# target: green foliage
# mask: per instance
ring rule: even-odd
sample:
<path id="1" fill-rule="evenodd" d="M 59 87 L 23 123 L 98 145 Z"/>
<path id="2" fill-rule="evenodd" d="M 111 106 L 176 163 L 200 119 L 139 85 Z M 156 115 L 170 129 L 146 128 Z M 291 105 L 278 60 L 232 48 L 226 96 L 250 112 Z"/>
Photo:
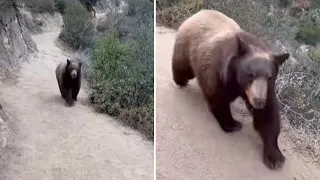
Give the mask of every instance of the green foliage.
<path id="1" fill-rule="evenodd" d="M 146 0 L 126 0 L 126 2 L 128 5 L 128 15 L 131 16 L 141 15 L 146 14 L 150 14 L 150 11 L 153 10 L 153 4 Z"/>
<path id="2" fill-rule="evenodd" d="M 153 103 L 154 102 L 150 103 L 145 106 L 133 109 L 129 111 L 124 110 L 119 117 L 120 118 L 124 121 L 125 124 L 129 125 L 134 128 L 140 130 L 138 131 L 143 132 L 148 139 L 153 140 L 154 138 L 154 118 L 153 120 L 154 112 L 154 107 Z"/>
<path id="3" fill-rule="evenodd" d="M 90 47 L 92 45 L 93 31 L 93 25 L 90 19 L 90 15 L 86 10 L 79 2 L 75 1 L 73 2 L 75 3 L 68 3 L 66 7 L 64 16 L 63 17 L 64 27 L 62 31 L 59 36 L 61 40 L 74 49 L 82 49 L 86 47 Z"/>
<path id="4" fill-rule="evenodd" d="M 153 137 L 153 40 L 147 40 L 142 38 L 137 41 L 133 41 L 123 45 L 114 31 L 107 38 L 96 43 L 94 47 L 92 65 L 92 74 L 90 78 L 91 86 L 90 101 L 97 110 L 120 118 L 123 122 L 142 132 L 148 137 Z"/>
<path id="5" fill-rule="evenodd" d="M 278 0 L 278 4 L 281 8 L 285 8 L 289 7 L 292 3 L 292 0 Z"/>
<path id="6" fill-rule="evenodd" d="M 305 43 L 306 44 L 315 46 L 320 40 L 320 27 L 300 27 L 298 32 L 295 37 L 296 40 L 301 43 Z"/>
<path id="7" fill-rule="evenodd" d="M 95 6 L 98 0 L 79 0 L 81 3 L 89 6 Z"/>
<path id="8" fill-rule="evenodd" d="M 55 0 L 55 7 L 59 13 L 64 14 L 65 12 L 66 4 L 65 0 Z"/>
<path id="9" fill-rule="evenodd" d="M 154 121 L 153 117 L 154 113 L 153 103 L 154 87 L 154 71 L 153 50 L 154 46 L 153 29 L 153 4 L 146 0 L 128 0 L 128 10 L 123 14 L 112 14 L 117 22 L 115 26 L 113 20 L 103 22 L 101 25 L 112 28 L 105 28 L 106 31 L 110 31 L 108 38 L 98 42 L 94 48 L 92 66 L 92 75 L 90 79 L 92 90 L 90 97 L 91 102 L 97 110 L 115 116 L 125 124 L 134 128 L 144 134 L 147 138 L 152 140 L 154 135 L 153 125 Z"/>

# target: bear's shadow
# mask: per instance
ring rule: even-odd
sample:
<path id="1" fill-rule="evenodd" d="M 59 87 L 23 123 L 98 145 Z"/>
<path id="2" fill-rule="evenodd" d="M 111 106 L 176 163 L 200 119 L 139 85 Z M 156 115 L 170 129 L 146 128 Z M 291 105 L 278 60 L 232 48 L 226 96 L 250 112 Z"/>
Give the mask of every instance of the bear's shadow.
<path id="1" fill-rule="evenodd" d="M 49 97 L 45 100 L 47 104 L 48 103 L 51 103 L 53 106 L 53 104 L 58 105 L 62 105 L 66 107 L 74 107 L 78 105 L 78 104 L 86 106 L 87 104 L 88 106 L 88 103 L 87 98 L 78 97 L 78 100 L 74 102 L 74 105 L 70 106 L 66 103 L 65 99 L 62 98 L 60 94 L 55 94 Z"/>

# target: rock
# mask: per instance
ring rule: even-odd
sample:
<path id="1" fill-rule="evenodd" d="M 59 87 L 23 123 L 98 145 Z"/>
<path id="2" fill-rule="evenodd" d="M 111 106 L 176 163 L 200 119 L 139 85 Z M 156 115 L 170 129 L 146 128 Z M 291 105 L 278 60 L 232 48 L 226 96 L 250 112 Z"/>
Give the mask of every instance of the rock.
<path id="1" fill-rule="evenodd" d="M 19 11 L 13 4 L 12 0 L 1 0 L 0 5 L 0 68 L 0 76 L 4 79 L 11 72 L 10 69 L 16 67 L 19 62 L 23 61 L 29 54 L 36 51 L 37 49 L 36 45 L 31 38 L 31 36 L 27 28 L 27 23 L 25 20 L 25 16 L 19 12 Z"/>

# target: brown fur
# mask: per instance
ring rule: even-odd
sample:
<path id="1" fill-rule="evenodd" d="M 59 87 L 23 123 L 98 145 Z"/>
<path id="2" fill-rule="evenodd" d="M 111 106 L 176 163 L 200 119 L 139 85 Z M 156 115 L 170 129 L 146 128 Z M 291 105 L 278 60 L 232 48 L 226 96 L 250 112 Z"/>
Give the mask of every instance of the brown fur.
<path id="1" fill-rule="evenodd" d="M 77 97 L 81 87 L 81 70 L 82 62 L 78 62 L 73 60 L 67 59 L 67 61 L 62 62 L 57 65 L 55 72 L 56 74 L 56 78 L 62 98 L 66 101 L 67 105 L 71 106 L 74 105 L 74 101 L 77 101 Z M 71 77 L 74 72 L 77 72 L 75 76 L 76 77 Z"/>
<path id="2" fill-rule="evenodd" d="M 261 136 L 264 146 L 264 162 L 267 167 L 271 169 L 277 169 L 281 167 L 285 159 L 278 147 L 277 141 L 280 130 L 280 119 L 278 106 L 275 91 L 275 81 L 280 65 L 289 57 L 288 53 L 281 54 L 277 55 L 270 52 L 265 45 L 254 36 L 249 33 L 242 30 L 236 22 L 222 13 L 212 10 L 201 10 L 182 23 L 178 30 L 173 52 L 172 63 L 173 78 L 176 84 L 183 86 L 187 85 L 188 81 L 196 77 L 205 97 L 211 112 L 215 117 L 219 123 L 220 127 L 226 132 L 233 132 L 241 129 L 241 123 L 233 119 L 230 110 L 230 103 L 239 96 L 245 100 L 253 115 L 255 128 Z M 251 83 L 257 79 L 263 80 L 258 83 Z M 267 94 L 262 92 L 267 90 Z"/>

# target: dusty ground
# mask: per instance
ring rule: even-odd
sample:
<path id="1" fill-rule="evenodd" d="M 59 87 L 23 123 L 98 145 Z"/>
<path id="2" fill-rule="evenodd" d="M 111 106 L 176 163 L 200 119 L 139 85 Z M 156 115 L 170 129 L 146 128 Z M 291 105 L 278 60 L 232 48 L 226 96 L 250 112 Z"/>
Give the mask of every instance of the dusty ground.
<path id="1" fill-rule="evenodd" d="M 161 27 L 157 27 L 156 32 L 156 113 L 156 136 L 157 180 L 194 180 L 198 179 L 205 180 L 320 180 L 320 170 L 304 162 L 288 148 L 282 137 L 279 144 L 287 159 L 282 169 L 278 171 L 272 171 L 266 168 L 261 159 L 261 141 L 253 129 L 250 118 L 245 118 L 238 112 L 242 109 L 233 104 L 235 118 L 243 122 L 244 126 L 241 131 L 231 134 L 227 134 L 222 131 L 208 110 L 201 93 L 195 80 L 191 81 L 188 87 L 181 89 L 173 83 L 170 63 L 175 35 L 174 31 Z"/>
<path id="2" fill-rule="evenodd" d="M 24 64 L 16 83 L 10 84 L 3 84 L 1 88 L 1 96 L 4 108 L 10 115 L 8 122 L 11 129 L 10 136 L 6 147 L 1 153 L 0 180 L 104 180 L 149 180 L 153 179 L 153 144 L 145 140 L 135 131 L 118 125 L 113 119 L 95 112 L 88 106 L 86 93 L 84 88 L 80 90 L 79 100 L 74 107 L 66 107 L 60 96 L 54 72 L 57 64 L 67 58 L 61 50 L 54 45 L 60 30 L 33 36 L 34 40 L 37 44 L 39 51 L 29 63 Z"/>

